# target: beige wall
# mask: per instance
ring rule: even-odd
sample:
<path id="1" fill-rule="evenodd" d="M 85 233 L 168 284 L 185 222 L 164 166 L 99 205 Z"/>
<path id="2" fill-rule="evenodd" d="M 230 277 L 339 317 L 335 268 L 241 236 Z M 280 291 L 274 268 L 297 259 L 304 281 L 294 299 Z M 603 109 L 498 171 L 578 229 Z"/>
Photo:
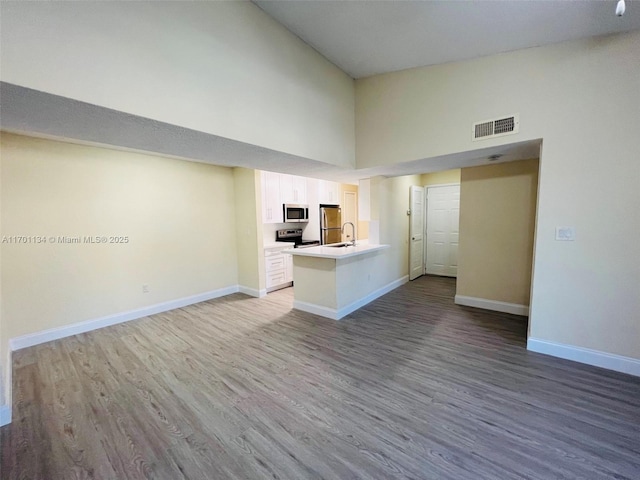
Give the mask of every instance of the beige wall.
<path id="1" fill-rule="evenodd" d="M 457 295 L 472 297 L 529 306 L 538 178 L 538 159 L 461 169 L 460 234 L 458 257 Z"/>
<path id="2" fill-rule="evenodd" d="M 409 235 L 409 218 L 407 214 L 409 207 L 409 190 L 412 185 L 420 185 L 420 175 L 412 175 L 388 178 L 377 176 L 370 179 L 369 186 L 363 189 L 369 192 L 368 199 L 359 199 L 359 201 L 368 201 L 369 205 L 368 211 L 370 215 L 368 238 L 371 243 L 387 244 L 391 247 L 376 255 L 370 280 L 372 288 L 381 288 L 408 275 L 409 261 L 408 241 Z"/>
<path id="3" fill-rule="evenodd" d="M 358 239 L 368 239 L 369 237 L 369 222 L 367 221 L 363 221 L 359 220 L 358 223 Z"/>
<path id="4" fill-rule="evenodd" d="M 325 311 L 325 314 L 345 316 L 345 309 L 360 301 L 390 283 L 384 278 L 385 251 L 379 250 L 360 255 L 339 259 L 309 257 L 293 255 L 295 285 L 294 294 L 295 301 L 325 308 L 333 311 Z M 322 284 L 322 288 L 317 287 Z"/>
<path id="5" fill-rule="evenodd" d="M 356 147 L 358 168 L 433 157 L 528 140 L 543 139 L 539 183 L 538 213 L 529 335 L 536 339 L 640 359 L 640 294 L 640 254 L 638 239 L 640 228 L 640 191 L 638 187 L 640 138 L 640 30 L 627 33 L 522 50 L 463 62 L 420 68 L 368 78 L 356 81 Z M 470 139 L 472 122 L 514 113 L 520 113 L 520 134 L 475 142 Z M 554 241 L 556 226 L 573 226 L 576 230 L 575 242 Z"/>
<path id="6" fill-rule="evenodd" d="M 449 184 L 459 184 L 461 176 L 461 169 L 452 169 L 443 171 L 424 174 L 421 175 L 421 186 L 427 186 Z"/>
<path id="7" fill-rule="evenodd" d="M 1 2 L 0 29 L 2 52 L 0 67 L 1 80 L 21 86 L 264 147 L 342 166 L 355 166 L 354 83 L 352 79 L 251 2 L 239 2 L 174 2 Z"/>
<path id="8" fill-rule="evenodd" d="M 409 206 L 409 196 L 410 186 L 420 184 L 420 175 L 386 178 L 375 178 L 373 184 L 378 186 L 372 188 L 372 195 L 378 194 L 378 201 L 372 201 L 372 206 L 378 210 L 377 218 L 379 218 L 379 244 L 389 244 L 392 248 L 383 252 L 386 263 L 383 268 L 384 272 L 384 285 L 409 274 L 409 217 L 407 213 Z M 372 211 L 372 219 L 377 217 Z"/>
<path id="9" fill-rule="evenodd" d="M 253 290 L 256 296 L 260 290 L 266 288 L 264 263 L 262 222 L 260 186 L 260 172 L 255 170 L 243 168 L 233 168 L 235 192 L 234 210 L 236 219 L 236 232 L 238 259 L 238 282 L 240 286 Z"/>
<path id="10" fill-rule="evenodd" d="M 62 244 L 49 241 L 41 244 L 2 244 L 2 337 L 5 344 L 9 338 L 83 321 L 231 286 L 238 284 L 235 215 L 234 177 L 232 169 L 156 157 L 18 136 L 2 133 L 1 140 L 2 195 L 1 200 L 2 236 L 16 235 L 54 237 L 65 236 L 128 236 L 127 244 Z M 149 284 L 149 293 L 142 293 L 142 284 Z"/>

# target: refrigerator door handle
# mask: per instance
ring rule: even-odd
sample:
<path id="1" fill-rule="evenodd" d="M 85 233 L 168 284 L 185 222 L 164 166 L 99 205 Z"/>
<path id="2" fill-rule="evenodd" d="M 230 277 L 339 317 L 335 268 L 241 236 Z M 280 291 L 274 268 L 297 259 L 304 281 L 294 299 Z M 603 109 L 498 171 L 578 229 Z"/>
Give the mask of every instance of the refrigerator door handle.
<path id="1" fill-rule="evenodd" d="M 327 224 L 326 211 L 323 207 L 321 210 L 322 214 L 321 223 L 321 244 L 326 244 L 327 240 L 327 235 L 326 228 Z"/>

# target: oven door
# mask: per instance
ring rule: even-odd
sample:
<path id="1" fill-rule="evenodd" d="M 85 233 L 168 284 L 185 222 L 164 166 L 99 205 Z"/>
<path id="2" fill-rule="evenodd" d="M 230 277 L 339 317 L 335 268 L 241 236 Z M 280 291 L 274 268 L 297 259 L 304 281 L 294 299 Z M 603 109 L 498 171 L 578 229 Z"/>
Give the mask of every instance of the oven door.
<path id="1" fill-rule="evenodd" d="M 297 223 L 302 222 L 309 222 L 308 213 L 308 205 L 284 204 L 283 207 L 283 217 L 285 222 Z"/>

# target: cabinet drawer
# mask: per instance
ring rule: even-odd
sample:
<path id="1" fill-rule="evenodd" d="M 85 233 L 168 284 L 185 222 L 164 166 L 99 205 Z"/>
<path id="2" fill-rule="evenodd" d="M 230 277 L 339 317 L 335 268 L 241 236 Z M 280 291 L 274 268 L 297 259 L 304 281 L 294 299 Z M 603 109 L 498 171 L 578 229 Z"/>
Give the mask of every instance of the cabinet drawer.
<path id="1" fill-rule="evenodd" d="M 265 258 L 265 264 L 266 272 L 269 273 L 274 272 L 278 270 L 284 270 L 285 266 L 285 262 L 284 253 L 279 255 L 271 256 Z"/>
<path id="2" fill-rule="evenodd" d="M 286 282 L 286 276 L 284 270 L 279 272 L 267 273 L 266 278 L 266 287 L 268 288 L 282 284 Z"/>

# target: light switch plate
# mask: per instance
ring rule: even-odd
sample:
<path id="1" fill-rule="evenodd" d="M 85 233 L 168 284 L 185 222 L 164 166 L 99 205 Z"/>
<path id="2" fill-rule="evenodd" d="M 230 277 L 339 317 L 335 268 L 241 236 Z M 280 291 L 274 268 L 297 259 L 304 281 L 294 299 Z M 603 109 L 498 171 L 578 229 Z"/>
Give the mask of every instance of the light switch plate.
<path id="1" fill-rule="evenodd" d="M 575 241 L 575 227 L 571 226 L 560 226 L 555 228 L 555 241 Z"/>

